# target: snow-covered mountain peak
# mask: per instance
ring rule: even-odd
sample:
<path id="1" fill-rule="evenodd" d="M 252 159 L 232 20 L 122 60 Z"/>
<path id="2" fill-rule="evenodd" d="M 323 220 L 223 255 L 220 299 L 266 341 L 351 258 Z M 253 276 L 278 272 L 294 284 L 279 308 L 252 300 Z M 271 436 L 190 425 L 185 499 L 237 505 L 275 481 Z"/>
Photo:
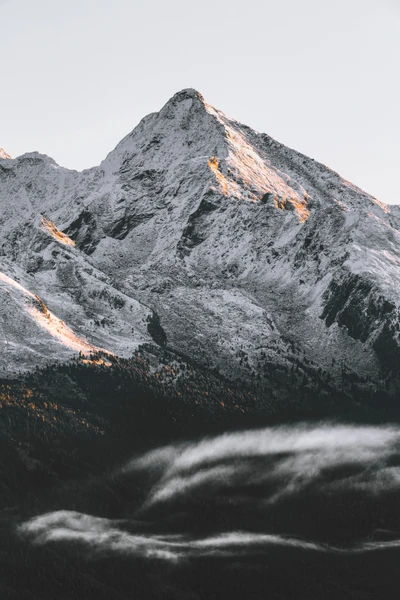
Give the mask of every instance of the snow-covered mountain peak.
<path id="1" fill-rule="evenodd" d="M 1 234 L 0 271 L 43 300 L 49 311 L 89 345 L 126 357 L 140 344 L 153 339 L 233 374 L 247 374 L 291 363 L 295 371 L 300 347 L 305 359 L 341 375 L 338 353 L 358 377 L 381 373 L 382 365 L 400 359 L 400 250 L 400 216 L 398 207 L 387 207 L 325 166 L 232 119 L 206 102 L 195 89 L 184 89 L 173 96 L 158 113 L 148 114 L 98 166 L 80 173 L 63 168 L 44 155 L 29 153 L 12 160 L 2 161 L 0 170 Z M 28 366 L 53 357 L 47 350 L 49 330 L 40 329 L 40 353 L 33 336 L 38 323 L 31 323 L 32 339 L 27 344 L 18 325 L 22 303 L 0 323 L 0 338 L 7 341 L 5 367 Z M 3 297 L 8 298 L 10 288 L 3 285 Z M 32 322 L 32 313 L 24 312 L 24 320 Z M 28 362 L 25 347 L 31 348 Z"/>
<path id="2" fill-rule="evenodd" d="M 107 179 L 129 172 L 139 174 L 145 164 L 147 172 L 151 168 L 153 181 L 158 178 L 178 181 L 186 173 L 195 172 L 207 189 L 213 189 L 216 193 L 234 200 L 269 203 L 281 210 L 288 209 L 295 214 L 300 222 L 304 222 L 310 213 L 307 204 L 309 195 L 302 185 L 275 167 L 269 159 L 265 143 L 256 132 L 232 119 L 205 102 L 201 94 L 194 89 L 185 89 L 174 95 L 159 112 L 148 115 L 107 157 L 100 166 Z"/>
<path id="3" fill-rule="evenodd" d="M 138 167 L 145 161 L 147 165 L 151 164 L 154 169 L 173 169 L 178 165 L 203 158 L 203 163 L 207 165 L 207 159 L 211 156 L 226 156 L 228 152 L 223 124 L 216 119 L 207 109 L 203 97 L 193 89 L 186 89 L 174 95 L 158 113 L 153 113 L 144 118 L 134 130 L 124 138 L 108 156 L 101 166 L 106 173 L 119 170 L 121 163 L 128 161 Z"/>
<path id="4" fill-rule="evenodd" d="M 193 88 L 186 88 L 179 91 L 172 96 L 167 102 L 164 106 L 162 110 L 166 110 L 166 107 L 173 106 L 177 106 L 182 103 L 186 103 L 186 106 L 190 106 L 197 105 L 198 107 L 207 105 L 202 94 Z"/>

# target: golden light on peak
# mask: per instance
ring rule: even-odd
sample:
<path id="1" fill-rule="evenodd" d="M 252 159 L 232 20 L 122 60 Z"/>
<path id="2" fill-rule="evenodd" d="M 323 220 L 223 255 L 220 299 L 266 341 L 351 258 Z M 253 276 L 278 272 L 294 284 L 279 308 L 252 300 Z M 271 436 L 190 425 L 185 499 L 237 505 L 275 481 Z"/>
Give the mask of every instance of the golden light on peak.
<path id="1" fill-rule="evenodd" d="M 44 231 L 48 232 L 58 242 L 68 246 L 76 246 L 75 242 L 60 230 L 56 226 L 52 221 L 43 216 L 42 215 L 41 227 Z"/>

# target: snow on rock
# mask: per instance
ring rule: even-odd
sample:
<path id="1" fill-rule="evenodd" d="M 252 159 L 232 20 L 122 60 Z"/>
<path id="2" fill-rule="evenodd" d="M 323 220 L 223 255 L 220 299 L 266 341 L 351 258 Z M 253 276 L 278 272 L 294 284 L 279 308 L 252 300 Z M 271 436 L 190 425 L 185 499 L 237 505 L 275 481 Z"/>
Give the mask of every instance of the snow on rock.
<path id="1" fill-rule="evenodd" d="M 118 355 L 128 356 L 141 343 L 152 340 L 147 323 L 156 314 L 169 346 L 231 374 L 250 377 L 267 363 L 277 365 L 308 361 L 339 376 L 345 366 L 359 377 L 382 378 L 389 364 L 392 370 L 400 359 L 399 340 L 400 274 L 400 212 L 398 206 L 387 206 L 350 183 L 325 166 L 232 119 L 206 103 L 198 92 L 189 88 L 174 95 L 159 112 L 148 115 L 117 146 L 98 167 L 80 173 L 63 168 L 44 155 L 32 153 L 0 163 L 1 240 L 0 267 L 10 278 L 14 274 L 81 338 Z M 45 344 L 49 333 L 43 330 L 43 348 L 33 358 L 24 348 L 26 333 L 14 323 L 4 333 L 13 349 L 4 360 L 6 370 L 55 357 L 54 348 Z"/>
<path id="2" fill-rule="evenodd" d="M 0 323 L 2 333 L 0 343 L 0 363 L 3 371 L 9 371 L 8 354 L 17 355 L 17 366 L 24 369 L 25 365 L 32 367 L 39 363 L 39 357 L 47 358 L 50 351 L 54 353 L 54 357 L 66 359 L 79 352 L 87 356 L 93 352 L 105 351 L 89 343 L 84 339 L 78 336 L 60 319 L 50 312 L 40 297 L 32 293 L 15 280 L 0 271 L 1 318 Z M 51 339 L 45 334 L 50 334 Z"/>

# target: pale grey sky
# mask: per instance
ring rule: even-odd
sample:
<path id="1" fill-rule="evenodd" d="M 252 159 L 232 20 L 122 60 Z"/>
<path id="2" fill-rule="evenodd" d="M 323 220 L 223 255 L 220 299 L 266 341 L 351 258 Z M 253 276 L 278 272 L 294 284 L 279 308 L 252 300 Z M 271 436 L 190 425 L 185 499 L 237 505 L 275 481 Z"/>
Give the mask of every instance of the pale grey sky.
<path id="1" fill-rule="evenodd" d="M 177 91 L 186 87 L 197 88 L 209 102 L 233 117 L 326 164 L 384 202 L 400 203 L 400 194 L 396 179 L 399 174 L 400 98 L 400 0 L 337 0 L 333 3 L 320 0 L 226 0 L 194 2 L 179 0 L 0 0 L 1 67 L 0 72 L 0 146 L 14 156 L 34 150 L 48 154 L 65 167 L 81 169 L 97 164 L 147 113 L 157 110 Z"/>

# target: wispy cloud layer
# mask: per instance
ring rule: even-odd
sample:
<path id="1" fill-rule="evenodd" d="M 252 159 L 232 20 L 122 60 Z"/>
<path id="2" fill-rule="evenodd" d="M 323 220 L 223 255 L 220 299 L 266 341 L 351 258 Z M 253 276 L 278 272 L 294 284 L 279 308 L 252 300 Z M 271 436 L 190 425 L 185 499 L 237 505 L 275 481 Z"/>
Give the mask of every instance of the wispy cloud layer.
<path id="1" fill-rule="evenodd" d="M 60 511 L 43 515 L 21 525 L 19 529 L 20 533 L 28 536 L 37 544 L 68 541 L 83 543 L 91 553 L 108 553 L 113 552 L 132 555 L 137 557 L 169 560 L 174 561 L 186 558 L 214 556 L 235 556 L 252 552 L 264 552 L 270 547 L 280 547 L 295 548 L 311 551 L 350 554 L 393 548 L 400 548 L 400 540 L 364 543 L 345 548 L 336 547 L 281 535 L 237 531 L 199 538 L 176 534 L 162 535 L 134 534 L 121 528 L 124 524 L 106 519 L 102 519 L 71 511 Z"/>
<path id="2" fill-rule="evenodd" d="M 234 483 L 251 484 L 266 482 L 276 482 L 279 495 L 292 493 L 320 478 L 334 468 L 352 465 L 354 476 L 346 478 L 343 484 L 352 487 L 364 487 L 366 491 L 377 492 L 381 486 L 397 487 L 400 482 L 400 468 L 395 467 L 384 469 L 385 462 L 400 449 L 400 431 L 394 427 L 361 427 L 322 425 L 317 427 L 304 425 L 300 427 L 279 427 L 228 434 L 194 444 L 170 446 L 153 451 L 131 462 L 125 467 L 125 471 L 145 471 L 158 473 L 160 477 L 148 496 L 147 505 L 174 498 L 205 484 L 223 487 Z M 339 483 L 332 483 L 332 488 L 337 487 Z"/>
<path id="3" fill-rule="evenodd" d="M 121 470 L 120 475 L 129 479 L 138 476 L 148 481 L 144 502 L 136 512 L 125 519 L 111 520 L 69 511 L 57 511 L 36 517 L 20 525 L 18 532 L 38 544 L 61 542 L 80 542 L 90 553 L 121 552 L 141 557 L 171 560 L 216 555 L 227 556 L 266 551 L 270 547 L 290 547 L 309 551 L 351 553 L 374 551 L 384 548 L 400 548 L 400 534 L 388 533 L 388 541 L 378 541 L 374 538 L 356 539 L 345 545 L 303 539 L 293 531 L 291 536 L 282 526 L 282 532 L 268 531 L 268 515 L 289 500 L 294 508 L 302 493 L 313 494 L 320 498 L 324 509 L 324 498 L 342 498 L 350 494 L 357 494 L 372 501 L 390 494 L 400 495 L 400 429 L 396 427 L 358 427 L 321 424 L 317 426 L 278 427 L 227 434 L 193 443 L 172 445 L 154 450 L 131 461 Z M 224 505 L 227 511 L 236 506 L 244 507 L 245 513 L 233 512 L 224 525 L 218 520 L 196 528 L 196 505 L 204 501 L 208 511 Z M 183 505 L 190 516 L 186 530 L 169 525 L 166 529 L 162 518 L 181 514 Z M 257 525 L 246 531 L 249 516 L 260 515 Z M 162 533 L 143 531 L 150 522 Z"/>

